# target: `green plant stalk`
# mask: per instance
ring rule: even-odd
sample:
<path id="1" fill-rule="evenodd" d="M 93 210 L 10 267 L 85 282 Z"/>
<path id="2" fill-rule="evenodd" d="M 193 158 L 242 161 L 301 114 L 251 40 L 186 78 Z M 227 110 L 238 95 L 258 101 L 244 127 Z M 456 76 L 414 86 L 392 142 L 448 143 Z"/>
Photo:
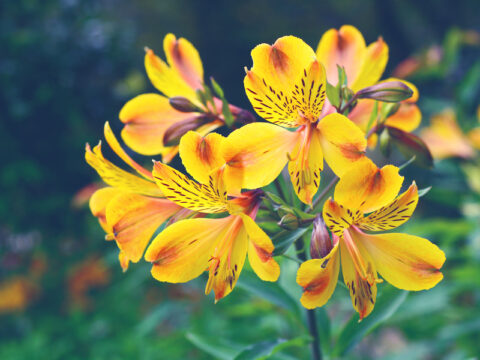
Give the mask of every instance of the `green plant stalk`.
<path id="1" fill-rule="evenodd" d="M 316 318 L 315 309 L 306 310 L 307 323 L 310 334 L 313 340 L 311 344 L 311 352 L 313 360 L 322 360 L 322 355 L 320 343 L 320 339 L 317 325 Z M 300 237 L 295 243 L 295 247 L 297 251 L 297 256 L 301 263 L 305 262 L 307 260 L 305 247 L 303 237 Z"/>

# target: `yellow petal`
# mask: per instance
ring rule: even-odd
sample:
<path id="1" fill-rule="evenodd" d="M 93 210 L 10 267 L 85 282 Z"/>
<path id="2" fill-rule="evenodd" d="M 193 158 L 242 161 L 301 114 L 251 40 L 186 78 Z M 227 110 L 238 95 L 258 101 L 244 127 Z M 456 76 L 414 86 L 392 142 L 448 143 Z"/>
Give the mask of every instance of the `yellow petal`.
<path id="1" fill-rule="evenodd" d="M 92 151 L 88 143 L 86 146 L 85 158 L 88 164 L 94 168 L 105 183 L 111 186 L 123 190 L 145 195 L 161 197 L 163 195 L 159 187 L 154 183 L 127 172 L 114 165 L 103 157 L 101 150 L 101 142 Z"/>
<path id="2" fill-rule="evenodd" d="M 346 117 L 340 114 L 335 113 L 327 116 L 320 120 L 318 127 L 320 131 L 320 140 L 322 147 L 325 160 L 336 175 L 341 177 L 354 163 L 365 160 L 365 152 L 367 143 L 362 130 Z"/>
<path id="3" fill-rule="evenodd" d="M 217 172 L 211 173 L 207 184 L 199 184 L 184 175 L 171 167 L 159 162 L 155 162 L 153 175 L 159 187 L 163 192 L 166 198 L 174 202 L 183 207 L 196 211 L 207 213 L 216 213 L 226 211 L 226 200 L 227 196 L 226 191 L 223 190 L 221 173 Z"/>
<path id="4" fill-rule="evenodd" d="M 480 128 L 474 128 L 467 134 L 468 138 L 473 146 L 478 150 L 480 150 Z"/>
<path id="5" fill-rule="evenodd" d="M 298 150 L 294 151 L 292 155 L 293 160 L 288 162 L 288 169 L 294 189 L 300 200 L 306 204 L 311 204 L 313 196 L 316 194 L 320 183 L 320 173 L 323 169 L 323 154 L 320 142 L 320 133 L 318 129 L 310 127 L 308 124 L 306 128 L 301 134 L 305 140 L 297 146 Z"/>
<path id="6" fill-rule="evenodd" d="M 111 233 L 112 231 L 111 227 L 107 225 L 106 218 L 106 208 L 109 202 L 115 197 L 125 192 L 117 188 L 109 187 L 105 187 L 98 190 L 90 197 L 89 204 L 90 209 L 93 215 L 98 218 L 100 224 L 106 233 Z"/>
<path id="7" fill-rule="evenodd" d="M 435 159 L 441 159 L 451 157 L 456 157 L 469 158 L 474 156 L 474 151 L 468 139 L 463 133 L 457 123 L 455 114 L 452 109 L 448 109 L 432 117 L 430 126 L 422 130 L 421 137 L 424 140 Z"/>
<path id="8" fill-rule="evenodd" d="M 374 110 L 374 108 L 376 101 L 369 99 L 361 99 L 357 101 L 357 105 L 353 109 L 348 115 L 348 118 L 353 122 L 366 134 L 368 123 L 369 125 L 371 115 Z M 381 109 L 381 102 L 377 102 L 378 106 L 378 113 Z M 373 126 L 377 125 L 375 119 L 371 125 Z"/>
<path id="9" fill-rule="evenodd" d="M 104 135 L 107 142 L 110 146 L 113 151 L 126 163 L 148 180 L 153 180 L 152 173 L 141 166 L 130 157 L 124 150 L 119 143 L 110 127 L 108 120 L 104 126 Z"/>
<path id="10" fill-rule="evenodd" d="M 361 62 L 365 55 L 366 51 L 366 46 L 365 41 L 362 35 L 355 27 L 348 25 L 344 25 L 339 30 L 331 29 L 324 33 L 318 45 L 316 53 L 317 57 L 325 66 L 328 80 L 334 87 L 338 82 L 338 72 L 337 65 L 344 68 L 347 76 L 347 80 L 349 84 L 353 84 L 357 77 L 360 70 Z"/>
<path id="11" fill-rule="evenodd" d="M 297 79 L 295 82 L 286 84 L 287 79 L 279 80 L 284 78 L 280 71 L 279 73 L 275 72 L 275 64 L 269 64 L 273 69 L 268 69 L 282 78 L 272 78 L 270 79 L 266 73 L 267 78 L 254 71 L 255 65 L 247 74 L 244 80 L 245 89 L 248 97 L 258 115 L 270 122 L 286 127 L 297 127 L 299 125 L 317 121 L 321 114 L 326 95 L 325 90 L 325 72 L 322 65 L 316 60 L 313 60 L 297 73 L 293 75 Z M 289 65 L 285 65 L 290 70 Z"/>
<path id="12" fill-rule="evenodd" d="M 362 229 L 370 231 L 377 231 L 390 230 L 399 226 L 406 222 L 410 218 L 414 211 L 418 202 L 418 188 L 414 182 L 404 193 L 400 195 L 391 203 L 375 211 L 366 217 L 356 222 L 357 225 Z"/>
<path id="13" fill-rule="evenodd" d="M 361 67 L 355 81 L 351 82 L 349 80 L 349 85 L 351 85 L 351 89 L 356 92 L 363 88 L 373 85 L 380 79 L 385 69 L 388 59 L 388 47 L 381 37 L 377 41 L 369 45 L 364 56 Z"/>
<path id="14" fill-rule="evenodd" d="M 151 198 L 135 194 L 127 193 L 116 197 L 108 203 L 106 210 L 106 220 L 108 224 L 112 229 L 117 244 L 127 258 L 133 262 L 138 262 L 142 256 L 145 249 L 148 243 L 155 232 L 166 220 L 177 212 L 182 208 L 174 203 L 166 199 Z"/>
<path id="15" fill-rule="evenodd" d="M 243 267 L 247 253 L 248 243 L 248 237 L 246 229 L 240 216 L 233 215 L 226 218 L 228 222 L 226 226 L 226 232 L 220 235 L 214 251 L 210 261 L 209 270 L 209 278 L 205 290 L 205 294 L 209 294 L 212 288 L 215 294 L 215 302 L 229 294 L 233 289 L 237 281 Z"/>
<path id="16" fill-rule="evenodd" d="M 265 232 L 248 216 L 243 214 L 241 215 L 246 232 L 248 236 L 249 243 L 248 244 L 248 257 L 250 265 L 259 278 L 265 281 L 275 281 L 278 279 L 280 272 L 280 268 L 277 262 L 273 259 L 272 255 L 274 248 L 271 240 Z"/>
<path id="17" fill-rule="evenodd" d="M 129 259 L 122 250 L 121 252 L 120 250 L 118 257 L 119 262 L 124 273 L 125 272 L 128 270 L 130 260 Z"/>
<path id="18" fill-rule="evenodd" d="M 142 94 L 128 101 L 120 111 L 119 118 L 125 125 L 121 133 L 121 135 L 126 144 L 135 151 L 144 155 L 154 155 L 164 153 L 170 147 L 164 147 L 163 142 L 163 138 L 166 130 L 176 123 L 190 119 L 197 115 L 190 113 L 183 113 L 176 110 L 171 107 L 167 98 L 157 94 Z"/>
<path id="19" fill-rule="evenodd" d="M 353 307 L 359 314 L 361 320 L 370 314 L 374 307 L 377 293 L 377 278 L 375 265 L 371 257 L 362 246 L 361 244 L 357 244 L 357 247 L 366 270 L 370 276 L 369 278 L 365 278 L 358 272 L 351 255 L 345 243 L 344 239 L 340 239 L 340 247 L 342 271 L 344 281 L 350 292 Z"/>
<path id="20" fill-rule="evenodd" d="M 323 218 L 325 222 L 330 231 L 339 237 L 342 237 L 344 230 L 355 223 L 362 215 L 358 209 L 353 211 L 336 202 L 329 198 L 325 203 L 323 209 Z"/>
<path id="21" fill-rule="evenodd" d="M 163 46 L 164 44 L 164 49 L 167 60 L 172 69 L 176 71 L 191 88 L 200 89 L 203 87 L 203 68 L 201 60 L 197 50 L 195 48 L 189 41 L 183 38 L 176 39 L 175 35 L 170 33 L 165 36 Z"/>
<path id="22" fill-rule="evenodd" d="M 374 211 L 390 203 L 397 195 L 403 182 L 403 177 L 399 175 L 399 169 L 392 165 L 387 165 L 380 169 L 371 161 L 367 160 L 353 167 L 341 177 L 335 189 L 334 197 L 337 202 L 352 209 L 360 210 L 364 213 Z"/>
<path id="23" fill-rule="evenodd" d="M 250 189 L 260 188 L 269 184 L 277 177 L 285 166 L 288 160 L 287 154 L 292 152 L 299 138 L 298 132 L 291 132 L 280 127 L 266 123 L 252 123 L 232 132 L 225 140 L 222 152 L 227 165 L 224 173 L 227 186 L 231 186 L 237 189 L 245 188 Z"/>
<path id="24" fill-rule="evenodd" d="M 219 237 L 227 231 L 232 219 L 226 218 L 218 219 L 189 219 L 179 221 L 169 226 L 156 237 L 149 246 L 145 254 L 145 260 L 153 263 L 151 273 L 154 278 L 160 281 L 176 283 L 181 282 L 186 282 L 197 277 L 205 271 L 209 265 L 209 260 Z"/>
<path id="25" fill-rule="evenodd" d="M 297 272 L 296 280 L 299 285 L 303 287 L 303 294 L 300 300 L 302 304 L 305 308 L 310 309 L 323 306 L 327 303 L 334 291 L 337 283 L 340 265 L 340 260 L 338 252 L 338 242 L 333 248 L 328 255 L 323 258 L 309 260 L 301 264 Z"/>
<path id="26" fill-rule="evenodd" d="M 164 61 L 157 57 L 151 49 L 147 49 L 145 57 L 145 66 L 148 77 L 154 86 L 163 94 L 168 97 L 182 96 L 188 99 L 192 102 L 200 106 L 202 106 L 197 99 L 195 89 L 190 86 L 180 75 L 179 73 L 167 65 Z"/>
<path id="27" fill-rule="evenodd" d="M 413 104 L 405 103 L 400 103 L 400 106 L 396 113 L 389 117 L 387 119 L 385 123 L 386 125 L 400 129 L 406 132 L 412 132 L 420 125 L 422 117 L 420 110 L 417 105 Z"/>
<path id="28" fill-rule="evenodd" d="M 438 247 L 426 239 L 419 237 L 406 234 L 395 233 L 378 235 L 356 234 L 356 239 L 362 243 L 371 255 L 374 260 L 377 269 L 383 278 L 394 286 L 398 288 L 411 291 L 415 291 L 429 289 L 435 286 L 443 278 L 443 274 L 439 270 L 442 266 L 445 260 L 445 255 Z"/>
<path id="29" fill-rule="evenodd" d="M 211 133 L 204 137 L 198 133 L 193 131 L 190 131 L 181 137 L 179 149 L 182 162 L 186 169 L 192 177 L 201 183 L 207 183 L 209 180 L 209 175 L 213 170 L 222 166 L 225 162 L 222 155 L 222 146 L 224 137 L 219 134 Z"/>

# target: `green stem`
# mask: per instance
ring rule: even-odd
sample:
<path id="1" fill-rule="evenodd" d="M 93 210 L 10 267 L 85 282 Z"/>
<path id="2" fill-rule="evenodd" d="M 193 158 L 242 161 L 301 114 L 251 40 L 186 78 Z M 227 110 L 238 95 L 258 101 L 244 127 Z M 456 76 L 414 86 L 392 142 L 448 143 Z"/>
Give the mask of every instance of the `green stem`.
<path id="1" fill-rule="evenodd" d="M 329 192 L 335 185 L 339 180 L 339 176 L 335 176 L 332 180 L 323 190 L 319 195 L 314 201 L 312 204 L 311 208 L 308 209 L 304 212 L 309 213 L 315 209 L 316 207 Z"/>
<path id="2" fill-rule="evenodd" d="M 320 339 L 316 320 L 315 309 L 306 310 L 307 323 L 310 335 L 311 335 L 313 340 L 311 344 L 311 354 L 313 360 L 322 360 L 322 354 L 320 344 Z M 307 260 L 304 242 L 302 237 L 295 242 L 295 247 L 297 251 L 297 256 L 299 260 L 303 263 Z"/>

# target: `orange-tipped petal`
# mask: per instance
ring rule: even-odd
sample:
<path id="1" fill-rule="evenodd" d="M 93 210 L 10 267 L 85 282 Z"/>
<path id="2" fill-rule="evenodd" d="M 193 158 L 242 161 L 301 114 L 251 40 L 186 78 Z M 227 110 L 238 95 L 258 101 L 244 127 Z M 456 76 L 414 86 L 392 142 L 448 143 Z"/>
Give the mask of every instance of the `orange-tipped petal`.
<path id="1" fill-rule="evenodd" d="M 375 211 L 366 217 L 356 222 L 357 225 L 362 229 L 370 231 L 380 231 L 393 229 L 405 223 L 410 218 L 414 211 L 418 202 L 418 188 L 414 182 L 404 193 L 400 195 L 391 203 Z"/>
<path id="2" fill-rule="evenodd" d="M 121 135 L 126 144 L 135 151 L 144 155 L 151 155 L 162 154 L 172 148 L 163 146 L 163 138 L 166 130 L 176 123 L 187 120 L 196 116 L 195 114 L 179 112 L 171 107 L 167 98 L 157 94 L 142 94 L 132 99 L 126 103 L 120 111 L 119 118 L 125 125 L 121 133 Z"/>
<path id="3" fill-rule="evenodd" d="M 145 254 L 145 260 L 152 263 L 152 268 L 151 272 L 153 277 L 160 281 L 176 283 L 181 282 L 186 282 L 197 277 L 203 273 L 209 265 L 209 260 L 220 237 L 225 234 L 231 221 L 229 217 L 221 219 L 189 219 L 179 221 L 169 226 L 156 237 L 149 246 Z"/>
<path id="4" fill-rule="evenodd" d="M 365 158 L 365 152 L 367 143 L 362 130 L 345 116 L 335 113 L 327 116 L 320 120 L 318 127 L 320 131 L 320 140 L 325 160 L 330 167 L 337 176 L 341 176 L 353 165 L 358 162 L 363 162 Z"/>
<path id="5" fill-rule="evenodd" d="M 362 233 L 354 234 L 355 239 L 363 244 L 374 260 L 377 270 L 383 278 L 394 286 L 401 289 L 412 291 L 430 289 L 443 279 L 443 275 L 440 270 L 445 260 L 445 254 L 435 245 L 426 239 L 419 237 L 406 234 L 395 233 L 375 235 L 370 235 Z"/>
<path id="6" fill-rule="evenodd" d="M 88 143 L 86 146 L 85 158 L 88 164 L 94 168 L 105 183 L 109 185 L 123 190 L 145 195 L 150 196 L 162 197 L 163 195 L 159 187 L 153 182 L 151 182 L 140 177 L 127 172 L 114 165 L 103 157 L 101 149 L 101 142 L 92 151 Z"/>
<path id="7" fill-rule="evenodd" d="M 203 68 L 201 60 L 197 50 L 195 48 L 189 41 L 183 38 L 176 39 L 175 35 L 170 33 L 165 36 L 163 44 L 166 57 L 169 64 L 182 78 L 188 85 L 194 89 L 199 89 L 203 88 Z"/>
<path id="8" fill-rule="evenodd" d="M 119 262 L 121 267 L 124 273 L 125 272 L 128 270 L 130 260 L 129 259 L 122 250 L 121 252 L 120 250 L 118 257 Z"/>
<path id="9" fill-rule="evenodd" d="M 468 139 L 463 133 L 457 123 L 455 114 L 452 109 L 448 109 L 432 117 L 430 126 L 422 130 L 421 137 L 424 141 L 435 159 L 442 159 L 452 157 L 470 158 L 474 156 L 474 151 Z"/>
<path id="10" fill-rule="evenodd" d="M 222 152 L 226 163 L 225 174 L 225 181 L 227 185 L 237 190 L 242 188 L 251 189 L 259 188 L 267 185 L 273 181 L 280 173 L 285 166 L 288 160 L 288 154 L 291 154 L 299 138 L 298 132 L 291 132 L 278 126 L 266 123 L 252 123 L 232 132 L 225 140 Z"/>
<path id="11" fill-rule="evenodd" d="M 121 146 L 110 127 L 108 120 L 104 126 L 104 135 L 107 142 L 110 146 L 113 151 L 126 163 L 130 166 L 142 176 L 149 180 L 153 180 L 152 173 L 141 166 L 130 157 Z"/>
<path id="12" fill-rule="evenodd" d="M 249 243 L 248 244 L 248 257 L 250 265 L 259 278 L 265 281 L 275 281 L 278 279 L 280 272 L 280 268 L 277 262 L 273 259 L 272 255 L 274 248 L 272 241 L 264 231 L 248 216 L 243 214 L 241 215 L 246 232 L 248 236 Z"/>
<path id="13" fill-rule="evenodd" d="M 392 116 L 388 117 L 385 123 L 388 126 L 397 128 L 402 130 L 406 132 L 411 132 L 418 128 L 421 122 L 422 115 L 420 110 L 416 104 L 406 103 L 400 103 L 400 107 Z"/>
<path id="14" fill-rule="evenodd" d="M 303 306 L 308 309 L 311 309 L 325 305 L 333 294 L 337 284 L 340 266 L 340 257 L 338 251 L 338 241 L 328 255 L 320 259 L 313 259 L 302 263 L 297 272 L 296 281 L 299 285 L 303 287 L 303 294 L 300 300 Z"/>
<path id="15" fill-rule="evenodd" d="M 288 165 L 288 169 L 294 189 L 300 200 L 306 204 L 311 204 L 312 200 L 318 189 L 320 182 L 320 173 L 323 169 L 323 154 L 320 139 L 320 132 L 317 128 L 312 128 L 308 126 L 302 133 L 304 138 L 304 142 L 298 145 L 298 150 L 293 152 L 292 156 L 293 160 L 289 161 Z"/>
<path id="16" fill-rule="evenodd" d="M 198 133 L 193 131 L 190 131 L 183 136 L 180 141 L 179 151 L 182 162 L 189 174 L 195 179 L 201 183 L 207 183 L 209 180 L 209 174 L 214 170 L 224 165 L 225 161 L 222 155 L 222 145 L 225 138 L 221 135 L 216 133 L 211 133 L 204 137 Z"/>
<path id="17" fill-rule="evenodd" d="M 323 63 L 326 69 L 327 78 L 330 83 L 335 86 L 338 82 L 338 72 L 337 65 L 344 68 L 347 76 L 348 83 L 351 84 L 355 81 L 360 71 L 361 61 L 364 57 L 366 52 L 366 46 L 365 41 L 361 33 L 355 27 L 348 25 L 344 25 L 339 30 L 331 29 L 324 33 L 318 45 L 316 53 L 319 61 Z"/>
<path id="18" fill-rule="evenodd" d="M 217 213 L 227 211 L 226 204 L 227 194 L 223 187 L 223 181 L 221 172 L 215 171 L 209 175 L 209 180 L 207 184 L 199 184 L 184 175 L 178 171 L 169 166 L 155 161 L 153 175 L 158 185 L 163 192 L 166 198 L 174 202 L 183 207 L 196 211 L 207 213 Z"/>
<path id="19" fill-rule="evenodd" d="M 196 96 L 196 89 L 191 87 L 180 75 L 176 70 L 168 66 L 165 62 L 155 55 L 152 49 L 147 49 L 145 57 L 145 66 L 148 77 L 152 83 L 161 93 L 170 98 L 170 97 L 181 96 L 186 98 L 198 106 L 202 106 Z"/>
<path id="20" fill-rule="evenodd" d="M 115 197 L 125 192 L 117 188 L 109 187 L 105 187 L 98 190 L 90 197 L 89 204 L 90 209 L 93 215 L 98 218 L 100 224 L 106 233 L 111 233 L 112 231 L 111 226 L 108 225 L 106 219 L 106 208 L 109 202 Z"/>
<path id="21" fill-rule="evenodd" d="M 370 314 L 374 308 L 377 292 L 377 274 L 374 262 L 371 257 L 361 244 L 356 244 L 356 249 L 358 252 L 359 258 L 366 273 L 367 274 L 361 274 L 358 270 L 358 266 L 353 260 L 351 251 L 348 248 L 344 239 L 340 239 L 340 248 L 342 271 L 345 284 L 349 290 L 353 307 L 359 314 L 361 320 Z"/>
<path id="22" fill-rule="evenodd" d="M 337 202 L 352 209 L 360 210 L 364 213 L 374 211 L 390 203 L 397 195 L 403 182 L 403 177 L 399 175 L 399 168 L 392 165 L 387 165 L 380 169 L 371 161 L 369 160 L 358 164 L 350 169 L 340 180 L 336 186 L 334 196 Z"/>
<path id="23" fill-rule="evenodd" d="M 349 82 L 351 89 L 356 92 L 363 88 L 373 85 L 379 81 L 385 69 L 388 59 L 388 47 L 381 37 L 377 41 L 369 45 L 366 50 L 361 67 L 355 81 Z"/>
<path id="24" fill-rule="evenodd" d="M 248 245 L 248 236 L 246 228 L 240 216 L 230 216 L 226 218 L 228 222 L 225 228 L 225 232 L 220 235 L 209 265 L 209 278 L 205 290 L 205 294 L 209 294 L 212 289 L 215 294 L 215 302 L 228 295 L 234 288 L 238 279 L 244 264 L 247 253 Z"/>
<path id="25" fill-rule="evenodd" d="M 108 224 L 112 229 L 117 244 L 126 257 L 133 262 L 138 262 L 142 256 L 145 249 L 148 243 L 155 232 L 166 220 L 177 212 L 182 208 L 176 204 L 166 199 L 159 199 L 147 197 L 135 194 L 124 194 L 116 197 L 108 203 L 106 210 L 106 220 Z"/>

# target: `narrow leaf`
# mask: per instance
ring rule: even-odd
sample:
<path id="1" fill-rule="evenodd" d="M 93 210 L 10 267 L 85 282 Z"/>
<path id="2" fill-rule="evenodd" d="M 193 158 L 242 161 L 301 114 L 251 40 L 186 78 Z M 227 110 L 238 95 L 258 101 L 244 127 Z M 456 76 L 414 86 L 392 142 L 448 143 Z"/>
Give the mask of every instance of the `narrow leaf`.
<path id="1" fill-rule="evenodd" d="M 237 283 L 237 287 L 241 288 L 277 306 L 287 310 L 294 314 L 299 316 L 299 308 L 296 301 L 277 283 L 265 282 L 261 280 L 255 275 L 252 272 L 244 271 L 239 278 Z"/>
<path id="2" fill-rule="evenodd" d="M 355 313 L 342 330 L 335 345 L 333 352 L 333 356 L 342 356 L 350 350 L 366 336 L 370 332 L 376 327 L 393 315 L 405 299 L 408 293 L 408 291 L 398 290 L 391 286 L 384 285 L 381 293 L 378 297 L 373 312 L 367 317 L 360 322 L 357 320 L 359 319 L 358 314 Z"/>
<path id="3" fill-rule="evenodd" d="M 260 342 L 249 346 L 236 357 L 235 356 L 235 360 L 261 360 L 266 359 L 278 352 L 288 347 L 302 347 L 309 343 L 311 340 L 310 336 L 301 336 L 290 340 L 284 339 L 279 339 Z"/>
<path id="4" fill-rule="evenodd" d="M 217 359 L 226 360 L 230 360 L 234 358 L 238 353 L 238 348 L 221 343 L 218 341 L 218 337 L 208 337 L 194 333 L 188 332 L 185 336 L 193 345 L 207 353 Z"/>
<path id="5" fill-rule="evenodd" d="M 306 232 L 309 229 L 301 227 L 297 229 L 292 231 L 285 230 L 279 233 L 276 236 L 272 237 L 272 241 L 275 247 L 273 254 L 275 256 L 281 255 L 287 251 L 290 246 Z"/>

